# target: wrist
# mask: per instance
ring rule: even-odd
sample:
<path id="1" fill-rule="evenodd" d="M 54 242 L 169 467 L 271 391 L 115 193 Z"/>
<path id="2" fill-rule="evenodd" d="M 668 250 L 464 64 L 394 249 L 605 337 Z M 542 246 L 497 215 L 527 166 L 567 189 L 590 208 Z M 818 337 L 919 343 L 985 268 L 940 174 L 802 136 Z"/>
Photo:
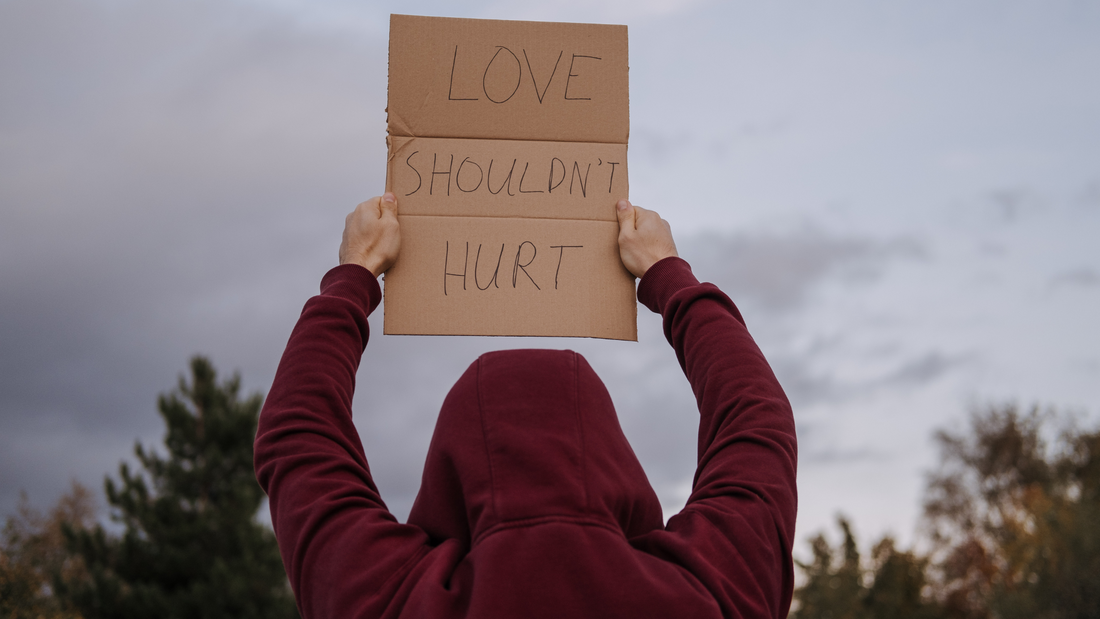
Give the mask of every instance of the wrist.
<path id="1" fill-rule="evenodd" d="M 663 313 L 664 306 L 668 299 L 677 291 L 685 287 L 699 284 L 688 263 L 677 256 L 669 256 L 656 262 L 640 281 L 638 286 L 637 295 L 640 302 L 652 311 L 659 314 Z"/>

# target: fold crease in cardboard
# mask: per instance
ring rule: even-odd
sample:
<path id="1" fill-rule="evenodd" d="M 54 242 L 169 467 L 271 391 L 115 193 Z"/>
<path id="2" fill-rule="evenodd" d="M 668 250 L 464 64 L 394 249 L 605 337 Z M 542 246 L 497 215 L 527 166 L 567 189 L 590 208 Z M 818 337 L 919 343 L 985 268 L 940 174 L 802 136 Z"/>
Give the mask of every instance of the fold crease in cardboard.
<path id="1" fill-rule="evenodd" d="M 385 277 L 385 334 L 576 336 L 636 340 L 635 280 L 622 264 L 618 253 L 615 202 L 628 196 L 627 141 L 629 132 L 627 38 L 626 26 L 460 19 L 391 15 L 386 188 L 398 197 L 402 239 L 401 256 Z"/>

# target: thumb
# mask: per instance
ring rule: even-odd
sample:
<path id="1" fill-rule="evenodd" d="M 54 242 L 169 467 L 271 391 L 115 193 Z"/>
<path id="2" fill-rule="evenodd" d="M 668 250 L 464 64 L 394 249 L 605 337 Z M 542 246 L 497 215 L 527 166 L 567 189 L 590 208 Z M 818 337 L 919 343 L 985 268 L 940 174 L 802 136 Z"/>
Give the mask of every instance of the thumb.
<path id="1" fill-rule="evenodd" d="M 392 215 L 396 215 L 397 207 L 396 198 L 394 194 L 390 192 L 386 192 L 382 197 L 380 201 L 380 212 L 390 211 Z"/>
<path id="2" fill-rule="evenodd" d="M 636 229 L 636 211 L 632 204 L 627 199 L 621 199 L 616 205 L 616 212 L 620 228 L 620 231 L 626 230 L 633 231 Z"/>

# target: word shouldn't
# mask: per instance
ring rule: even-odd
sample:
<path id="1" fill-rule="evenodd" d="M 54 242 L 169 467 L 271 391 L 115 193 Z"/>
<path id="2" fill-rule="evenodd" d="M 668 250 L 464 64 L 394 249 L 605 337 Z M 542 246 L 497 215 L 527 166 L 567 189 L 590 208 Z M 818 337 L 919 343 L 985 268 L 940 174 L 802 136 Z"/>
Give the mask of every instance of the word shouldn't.
<path id="1" fill-rule="evenodd" d="M 600 180 L 606 173 L 608 194 L 612 192 L 616 167 L 620 162 L 604 161 L 598 157 L 596 162 L 582 162 L 574 160 L 570 169 L 562 159 L 554 157 L 532 168 L 530 160 L 526 162 L 517 176 L 518 158 L 514 158 L 509 164 L 505 158 L 500 165 L 493 158 L 485 165 L 465 156 L 455 168 L 455 155 L 440 157 L 439 153 L 434 153 L 430 170 L 425 167 L 427 156 L 417 157 L 420 151 L 414 151 L 406 159 L 405 164 L 417 175 L 417 187 L 404 195 L 409 196 L 418 193 L 425 185 L 425 175 L 429 177 L 427 190 L 429 195 L 435 195 L 435 183 L 441 184 L 440 192 L 450 197 L 452 185 L 462 193 L 474 193 L 483 187 L 495 196 L 505 190 L 508 196 L 513 196 L 513 182 L 518 193 L 526 194 L 543 193 L 552 194 L 554 190 L 567 191 L 570 196 L 576 190 L 585 198 L 592 179 L 598 183 L 593 190 L 602 190 L 603 184 Z M 591 176 L 594 164 L 596 169 L 596 176 Z M 446 168 L 441 168 L 441 160 L 446 162 Z M 497 171 L 494 176 L 493 166 L 497 164 Z M 567 187 L 563 187 L 568 176 L 569 182 Z"/>
<path id="2" fill-rule="evenodd" d="M 460 264 L 457 260 L 452 261 L 448 240 L 445 245 L 443 288 L 444 295 L 448 295 L 448 280 L 455 278 L 461 279 L 462 290 L 467 290 L 467 282 L 472 279 L 474 286 L 481 291 L 486 291 L 489 287 L 500 288 L 499 277 L 506 246 L 503 242 L 498 252 L 494 252 L 495 246 L 488 247 L 478 243 L 474 259 L 472 272 L 470 268 L 470 242 L 465 242 L 465 251 Z M 536 245 L 530 241 L 524 241 L 518 244 L 512 264 L 511 277 L 511 286 L 514 290 L 520 285 L 527 285 L 524 278 L 540 292 L 548 282 L 544 281 L 541 287 L 528 270 L 536 260 L 538 253 Z M 568 250 L 583 249 L 581 245 L 550 245 L 551 260 L 556 252 L 557 265 L 555 269 L 553 287 L 558 290 L 562 262 Z M 485 248 L 486 262 L 483 268 L 480 262 L 483 247 Z M 494 264 L 490 253 L 499 253 Z"/>

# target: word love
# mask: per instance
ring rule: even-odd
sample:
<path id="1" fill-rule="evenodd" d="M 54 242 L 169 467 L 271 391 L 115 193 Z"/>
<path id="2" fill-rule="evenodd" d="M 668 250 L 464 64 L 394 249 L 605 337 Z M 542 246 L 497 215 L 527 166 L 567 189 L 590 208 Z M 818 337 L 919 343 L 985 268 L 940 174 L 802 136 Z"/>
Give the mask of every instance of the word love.
<path id="1" fill-rule="evenodd" d="M 443 286 L 444 295 L 448 295 L 448 282 L 452 279 L 460 280 L 463 291 L 468 290 L 467 284 L 470 279 L 477 290 L 486 291 L 491 287 L 500 289 L 499 277 L 507 243 L 502 243 L 497 251 L 495 246 L 477 245 L 471 271 L 470 254 L 471 246 L 469 242 L 465 243 L 464 251 L 456 242 L 456 256 L 452 259 L 450 243 L 445 241 L 445 250 Z M 544 281 L 542 286 L 538 283 L 532 273 L 546 272 L 546 268 L 537 268 L 535 263 L 539 255 L 538 249 L 532 241 L 523 241 L 516 246 L 514 257 L 511 261 L 511 288 L 533 285 L 536 290 L 542 291 L 549 281 Z M 549 245 L 550 260 L 556 259 L 553 286 L 555 290 L 559 288 L 559 277 L 563 260 L 569 249 L 570 259 L 581 257 L 575 256 L 584 246 L 576 245 Z M 451 287 L 452 292 L 457 286 L 457 281 Z M 492 258 L 491 253 L 497 253 L 496 260 Z"/>
<path id="2" fill-rule="evenodd" d="M 417 177 L 417 186 L 404 196 L 414 195 L 427 186 L 428 195 L 437 195 L 435 185 L 440 184 L 439 194 L 451 195 L 452 185 L 458 192 L 473 193 L 483 188 L 493 195 L 506 191 L 507 196 L 515 196 L 512 183 L 519 194 L 547 193 L 551 194 L 556 190 L 566 191 L 573 196 L 575 187 L 582 197 L 586 197 L 591 174 L 596 168 L 596 176 L 591 178 L 602 188 L 602 179 L 606 177 L 608 194 L 612 192 L 616 169 L 620 162 L 603 161 L 600 157 L 594 162 L 573 160 L 569 166 L 565 160 L 552 156 L 537 162 L 525 161 L 521 170 L 518 165 L 518 158 L 498 160 L 490 158 L 487 164 L 483 161 L 479 162 L 468 156 L 461 159 L 456 167 L 456 155 L 431 154 L 431 167 L 427 166 L 427 156 L 416 150 L 405 159 L 405 164 Z M 563 186 L 568 176 L 568 186 Z"/>
<path id="3" fill-rule="evenodd" d="M 541 77 L 545 82 L 540 91 L 540 78 L 536 76 L 528 51 L 522 48 L 519 55 L 506 46 L 495 46 L 495 51 L 486 62 L 483 56 L 471 60 L 465 51 L 460 59 L 459 46 L 455 44 L 448 90 L 448 101 L 478 101 L 482 96 L 493 103 L 502 104 L 515 97 L 523 81 L 525 66 L 530 77 L 534 95 L 542 105 L 556 75 L 560 75 L 559 68 L 565 58 L 569 69 L 561 69 L 565 76 L 558 79 L 564 82 L 561 99 L 571 101 L 589 101 L 592 97 L 582 96 L 589 90 L 572 82 L 576 78 L 581 78 L 587 65 L 603 60 L 597 56 L 573 53 L 566 57 L 563 49 L 559 52 L 552 68 Z M 470 92 L 456 92 L 456 73 L 460 74 L 458 83 L 470 85 L 480 74 L 481 88 Z"/>

